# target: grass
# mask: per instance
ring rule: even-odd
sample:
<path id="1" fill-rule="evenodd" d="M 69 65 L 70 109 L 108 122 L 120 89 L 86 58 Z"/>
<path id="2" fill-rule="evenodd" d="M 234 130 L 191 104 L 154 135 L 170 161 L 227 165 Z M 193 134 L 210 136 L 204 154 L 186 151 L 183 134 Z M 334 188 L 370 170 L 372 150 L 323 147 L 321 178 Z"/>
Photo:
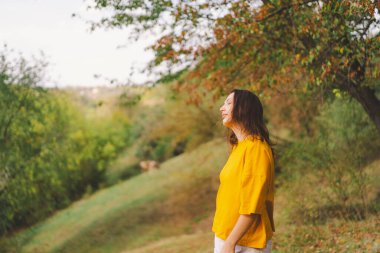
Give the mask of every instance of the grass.
<path id="1" fill-rule="evenodd" d="M 228 155 L 224 140 L 218 139 L 205 144 L 194 150 L 171 159 L 162 164 L 160 170 L 140 175 L 100 191 L 89 197 L 76 202 L 66 209 L 59 212 L 45 221 L 1 241 L 0 249 L 7 247 L 7 252 L 85 252 L 176 253 L 213 253 L 213 235 L 211 231 L 212 220 L 215 209 L 215 196 L 219 184 L 218 175 Z M 380 158 L 365 167 L 370 179 L 368 195 L 369 203 L 373 206 L 373 210 L 360 219 L 341 217 L 327 214 L 316 222 L 309 216 L 303 216 L 299 209 L 312 210 L 316 206 L 329 207 L 320 190 L 323 185 L 317 172 L 305 170 L 304 177 L 283 182 L 276 190 L 275 217 L 277 230 L 275 234 L 273 252 L 353 252 L 380 252 L 380 233 L 378 229 L 380 222 L 378 209 L 380 181 Z"/>
<path id="2" fill-rule="evenodd" d="M 213 247 L 212 247 L 214 240 L 214 235 L 209 232 L 200 232 L 198 233 L 181 235 L 179 236 L 169 237 L 142 247 L 134 250 L 128 251 L 123 251 L 123 253 L 140 253 L 144 252 L 167 253 L 179 253 L 177 252 L 186 253 L 213 253 Z"/>
<path id="3" fill-rule="evenodd" d="M 142 174 L 131 179 L 102 190 L 87 198 L 74 203 L 66 209 L 58 212 L 45 221 L 18 233 L 8 240 L 8 248 L 23 252 L 118 252 L 131 249 L 170 236 L 194 232 L 201 222 L 200 218 L 194 221 L 194 216 L 203 217 L 212 212 L 214 208 L 214 201 L 208 201 L 215 196 L 217 187 L 215 178 L 227 156 L 227 147 L 222 140 L 215 140 L 200 147 L 192 152 L 173 158 L 162 164 L 160 170 Z M 212 228 L 209 223 L 206 228 Z"/>
<path id="4" fill-rule="evenodd" d="M 281 228 L 277 233 L 275 239 L 275 248 L 274 252 L 327 252 L 332 252 L 336 253 L 341 252 L 350 252 L 355 253 L 370 252 L 372 253 L 379 252 L 380 248 L 380 234 L 378 229 L 380 224 L 378 215 L 369 215 L 366 220 L 355 221 L 336 219 L 330 219 L 329 222 L 322 225 L 315 225 L 307 224 L 299 225 L 289 224 Z"/>

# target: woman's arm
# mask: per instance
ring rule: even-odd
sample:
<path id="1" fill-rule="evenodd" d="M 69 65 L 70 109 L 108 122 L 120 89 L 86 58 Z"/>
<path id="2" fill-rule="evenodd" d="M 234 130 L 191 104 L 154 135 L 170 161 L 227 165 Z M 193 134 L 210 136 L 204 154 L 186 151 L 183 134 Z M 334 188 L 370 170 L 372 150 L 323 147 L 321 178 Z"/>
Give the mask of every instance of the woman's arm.
<path id="1" fill-rule="evenodd" d="M 224 251 L 221 252 L 234 252 L 234 249 L 237 243 L 242 237 L 253 223 L 257 220 L 256 224 L 259 224 L 258 220 L 260 219 L 260 215 L 258 214 L 249 214 L 251 215 L 245 214 L 241 214 L 238 219 L 233 229 L 225 241 L 224 247 Z"/>

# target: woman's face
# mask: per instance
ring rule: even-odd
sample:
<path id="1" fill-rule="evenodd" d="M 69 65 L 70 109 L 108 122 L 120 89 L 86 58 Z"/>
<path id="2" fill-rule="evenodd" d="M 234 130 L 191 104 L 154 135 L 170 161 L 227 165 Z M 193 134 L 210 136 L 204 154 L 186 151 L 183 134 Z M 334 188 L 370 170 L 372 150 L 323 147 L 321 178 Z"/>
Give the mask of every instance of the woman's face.
<path id="1" fill-rule="evenodd" d="M 232 120 L 232 112 L 233 108 L 234 92 L 230 93 L 224 102 L 224 103 L 220 108 L 221 115 L 222 117 L 223 125 L 227 127 L 231 127 L 233 123 Z"/>

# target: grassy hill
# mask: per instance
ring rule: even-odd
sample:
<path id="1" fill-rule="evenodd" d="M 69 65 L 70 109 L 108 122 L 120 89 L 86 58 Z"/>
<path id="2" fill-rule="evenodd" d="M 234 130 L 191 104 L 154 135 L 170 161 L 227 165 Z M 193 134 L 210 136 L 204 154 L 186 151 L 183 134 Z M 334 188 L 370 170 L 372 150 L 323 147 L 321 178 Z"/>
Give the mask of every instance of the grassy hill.
<path id="1" fill-rule="evenodd" d="M 16 234 L 8 243 L 15 251 L 30 252 L 119 252 L 132 249 L 169 236 L 191 234 L 195 232 L 210 231 L 211 225 L 210 215 L 214 210 L 214 199 L 218 184 L 218 172 L 227 157 L 227 147 L 223 141 L 219 139 L 203 145 L 194 151 L 174 158 L 162 164 L 160 170 L 143 174 L 109 188 L 102 190 L 87 198 L 76 202 L 68 208 L 57 213 L 45 221 L 37 225 Z"/>
<path id="2" fill-rule="evenodd" d="M 200 146 L 195 150 L 171 159 L 162 164 L 160 170 L 142 174 L 98 192 L 91 196 L 76 202 L 66 209 L 57 213 L 45 221 L 3 240 L 0 245 L 7 252 L 117 252 L 144 253 L 148 252 L 163 253 L 213 253 L 213 235 L 211 231 L 212 220 L 214 212 L 216 191 L 219 184 L 218 175 L 228 155 L 227 144 L 221 139 L 217 139 Z M 374 210 L 367 214 L 365 219 L 345 219 L 333 214 L 327 216 L 320 222 L 305 222 L 295 207 L 300 204 L 300 196 L 307 193 L 310 199 L 304 198 L 303 205 L 311 205 L 318 194 L 319 174 L 308 171 L 300 181 L 285 182 L 279 175 L 280 186 L 276 190 L 275 220 L 278 229 L 274 239 L 274 252 L 379 252 L 380 236 L 378 229 L 380 223 L 378 212 Z M 377 180 L 380 176 L 380 160 L 375 160 L 365 169 L 371 178 L 369 196 L 370 203 L 378 202 L 380 197 L 376 194 L 380 184 Z"/>
<path id="3" fill-rule="evenodd" d="M 223 139 L 215 139 L 191 151 L 170 159 L 162 164 L 159 170 L 139 175 L 108 188 L 103 189 L 88 197 L 74 203 L 67 208 L 56 213 L 48 219 L 30 228 L 16 232 L 11 236 L 2 239 L 0 246 L 1 252 L 83 252 L 180 253 L 213 253 L 213 235 L 211 231 L 212 220 L 215 209 L 215 197 L 219 182 L 219 173 L 228 155 L 228 147 Z M 326 187 L 321 172 L 305 168 L 299 178 L 281 174 L 277 175 L 275 218 L 277 230 L 275 235 L 273 252 L 379 252 L 380 248 L 379 218 L 380 176 L 380 160 L 376 159 L 364 168 L 369 177 L 368 186 L 368 214 L 356 216 L 353 208 L 353 215 L 348 217 L 340 216 L 342 207 L 326 202 L 320 190 Z"/>

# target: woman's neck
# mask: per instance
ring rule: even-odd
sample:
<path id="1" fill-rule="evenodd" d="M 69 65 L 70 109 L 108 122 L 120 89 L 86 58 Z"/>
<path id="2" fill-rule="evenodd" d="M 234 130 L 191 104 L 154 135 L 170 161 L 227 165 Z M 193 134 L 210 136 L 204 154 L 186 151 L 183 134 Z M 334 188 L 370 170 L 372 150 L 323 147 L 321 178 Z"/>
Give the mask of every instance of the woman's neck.
<path id="1" fill-rule="evenodd" d="M 240 142 L 246 139 L 246 137 L 250 134 L 246 132 L 244 128 L 236 125 L 237 126 L 232 126 L 231 129 L 233 131 L 237 138 L 239 142 Z"/>

